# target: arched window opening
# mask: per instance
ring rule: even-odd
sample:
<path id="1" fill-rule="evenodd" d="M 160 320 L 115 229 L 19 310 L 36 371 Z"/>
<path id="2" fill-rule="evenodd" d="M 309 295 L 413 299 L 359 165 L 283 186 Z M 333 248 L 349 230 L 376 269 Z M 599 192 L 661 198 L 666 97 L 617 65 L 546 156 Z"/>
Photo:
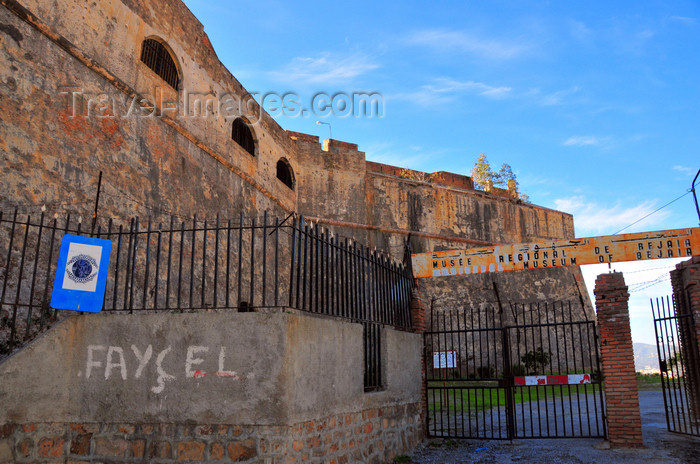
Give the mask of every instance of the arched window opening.
<path id="1" fill-rule="evenodd" d="M 294 191 L 294 176 L 293 171 L 287 160 L 285 158 L 281 158 L 277 163 L 277 178 L 282 182 L 288 187 Z"/>
<path id="2" fill-rule="evenodd" d="M 164 45 L 158 41 L 153 39 L 144 39 L 142 46 L 141 61 L 162 78 L 165 82 L 176 90 L 178 89 L 179 81 L 179 74 L 174 59 Z"/>
<path id="3" fill-rule="evenodd" d="M 241 118 L 238 118 L 234 120 L 232 127 L 232 139 L 252 156 L 255 156 L 255 141 L 251 130 L 246 122 Z"/>

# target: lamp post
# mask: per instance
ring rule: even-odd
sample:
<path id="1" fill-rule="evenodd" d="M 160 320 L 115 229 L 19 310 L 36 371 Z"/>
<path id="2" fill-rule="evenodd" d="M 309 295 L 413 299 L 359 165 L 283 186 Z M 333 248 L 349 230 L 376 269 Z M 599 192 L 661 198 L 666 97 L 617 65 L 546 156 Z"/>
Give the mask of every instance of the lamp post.
<path id="1" fill-rule="evenodd" d="M 330 138 L 332 141 L 332 131 L 331 124 L 327 122 L 317 121 L 316 120 L 316 124 L 319 125 L 328 125 L 329 127 Z"/>

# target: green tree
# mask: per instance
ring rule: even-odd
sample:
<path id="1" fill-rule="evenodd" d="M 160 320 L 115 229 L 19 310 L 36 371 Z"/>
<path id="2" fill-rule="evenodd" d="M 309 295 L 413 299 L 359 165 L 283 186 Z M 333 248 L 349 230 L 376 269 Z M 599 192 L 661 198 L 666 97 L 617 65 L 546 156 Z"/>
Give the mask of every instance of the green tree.
<path id="1" fill-rule="evenodd" d="M 485 154 L 482 152 L 472 169 L 472 177 L 475 187 L 481 190 L 485 189 L 487 181 L 493 181 L 495 185 L 496 174 L 493 172 Z"/>
<path id="2" fill-rule="evenodd" d="M 538 372 L 544 373 L 547 364 L 549 364 L 551 359 L 551 354 L 549 351 L 545 352 L 542 347 L 538 347 L 537 350 L 531 350 L 521 357 L 521 361 L 523 362 L 528 373 L 535 374 Z"/>
<path id="3" fill-rule="evenodd" d="M 496 176 L 498 180 L 499 185 L 506 189 L 510 180 L 514 181 L 517 189 L 519 184 L 517 180 L 516 175 L 514 174 L 510 165 L 505 162 L 501 167 L 499 171 Z"/>
<path id="4" fill-rule="evenodd" d="M 491 181 L 494 186 L 507 189 L 509 180 L 513 180 L 517 191 L 519 185 L 517 178 L 510 165 L 505 162 L 501 167 L 497 173 L 493 171 L 485 153 L 481 153 L 478 158 L 472 169 L 472 179 L 476 188 L 480 190 L 485 190 L 488 181 Z M 519 194 L 519 198 L 525 202 L 529 202 L 529 196 L 525 194 Z"/>

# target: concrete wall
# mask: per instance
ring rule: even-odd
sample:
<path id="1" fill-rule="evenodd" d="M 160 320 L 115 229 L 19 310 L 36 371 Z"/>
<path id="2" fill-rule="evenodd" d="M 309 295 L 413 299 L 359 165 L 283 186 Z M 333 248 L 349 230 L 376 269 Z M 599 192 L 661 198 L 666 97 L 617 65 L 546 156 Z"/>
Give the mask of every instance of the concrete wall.
<path id="1" fill-rule="evenodd" d="M 257 458 L 300 457 L 307 446 L 294 450 L 294 430 L 301 424 L 348 420 L 348 433 L 313 447 L 337 458 L 350 452 L 340 449 L 352 439 L 365 459 L 391 459 L 387 456 L 401 453 L 418 440 L 422 430 L 419 422 L 421 382 L 420 372 L 421 336 L 386 328 L 382 331 L 385 390 L 366 394 L 363 388 L 362 326 L 358 324 L 291 313 L 219 313 L 183 314 L 163 313 L 125 315 L 105 314 L 71 317 L 0 365 L 0 405 L 0 424 L 9 424 L 13 431 L 6 443 L 19 457 L 24 425 L 55 424 L 61 431 L 53 435 L 66 443 L 61 455 L 70 455 L 68 442 L 73 438 L 69 424 L 80 424 L 106 431 L 104 424 L 127 424 L 135 429 L 145 424 L 174 424 L 172 434 L 154 435 L 148 440 L 166 440 L 174 451 L 179 444 L 178 426 L 246 426 Z M 41 462 L 40 437 L 35 436 L 28 462 Z M 263 445 L 274 437 L 285 449 L 274 451 Z M 385 412 L 393 420 L 384 427 L 381 417 Z M 363 427 L 358 435 L 353 429 Z"/>

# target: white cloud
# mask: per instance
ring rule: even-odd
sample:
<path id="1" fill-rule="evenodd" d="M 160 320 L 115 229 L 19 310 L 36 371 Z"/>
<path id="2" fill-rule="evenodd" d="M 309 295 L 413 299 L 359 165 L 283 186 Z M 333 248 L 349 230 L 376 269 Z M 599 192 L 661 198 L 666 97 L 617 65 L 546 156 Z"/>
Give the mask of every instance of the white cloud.
<path id="1" fill-rule="evenodd" d="M 429 29 L 413 33 L 405 42 L 411 45 L 418 45 L 427 46 L 443 52 L 455 52 L 476 54 L 484 58 L 499 60 L 505 60 L 518 57 L 529 51 L 531 47 L 521 40 L 515 41 L 506 41 L 480 37 L 463 31 L 455 31 L 439 29 Z"/>
<path id="2" fill-rule="evenodd" d="M 595 37 L 594 31 L 591 29 L 582 21 L 570 20 L 568 23 L 568 28 L 571 35 L 575 38 L 581 42 L 588 42 L 591 38 Z"/>
<path id="3" fill-rule="evenodd" d="M 610 141 L 609 137 L 582 136 L 572 136 L 563 142 L 563 146 L 599 146 L 608 145 Z"/>
<path id="4" fill-rule="evenodd" d="M 587 202 L 583 196 L 576 196 L 567 198 L 555 199 L 555 209 L 573 214 L 576 231 L 576 235 L 581 237 L 605 234 L 612 234 L 625 227 L 652 213 L 657 207 L 657 203 L 653 201 L 646 201 L 634 206 L 625 206 L 619 203 L 608 207 L 591 202 Z M 638 230 L 647 230 L 662 223 L 670 214 L 665 211 L 660 211 L 637 223 L 631 228 L 623 232 L 628 233 Z"/>
<path id="5" fill-rule="evenodd" d="M 684 174 L 695 174 L 697 171 L 694 169 L 689 167 L 678 165 L 673 165 L 672 170 L 680 172 Z"/>
<path id="6" fill-rule="evenodd" d="M 452 102 L 462 94 L 471 94 L 494 99 L 503 99 L 511 94 L 512 88 L 505 86 L 492 86 L 481 82 L 471 81 L 458 81 L 448 78 L 437 78 L 433 84 L 424 85 L 418 91 L 404 94 L 395 95 L 394 98 L 399 98 L 423 105 L 428 105 L 446 103 Z"/>
<path id="7" fill-rule="evenodd" d="M 654 325 L 650 303 L 650 299 L 660 297 L 671 294 L 671 287 L 668 272 L 672 270 L 676 264 L 688 258 L 680 259 L 665 259 L 646 261 L 612 263 L 611 269 L 618 272 L 622 272 L 630 293 L 629 308 L 633 342 L 655 344 Z M 609 272 L 608 264 L 581 265 L 583 277 L 592 302 L 596 302 L 593 293 L 596 279 L 598 275 Z"/>
<path id="8" fill-rule="evenodd" d="M 579 91 L 579 87 L 576 86 L 569 89 L 559 91 L 548 94 L 542 97 L 541 104 L 545 106 L 551 106 L 560 105 L 566 103 L 567 97 L 571 96 Z"/>
<path id="9" fill-rule="evenodd" d="M 343 84 L 380 66 L 373 62 L 367 57 L 363 55 L 339 56 L 334 56 L 329 53 L 325 53 L 318 57 L 296 57 L 280 70 L 268 73 L 276 80 L 288 83 L 301 84 Z"/>
<path id="10" fill-rule="evenodd" d="M 684 23 L 690 25 L 694 25 L 697 21 L 697 19 L 692 17 L 675 16 L 671 16 L 669 19 L 673 21 Z"/>

